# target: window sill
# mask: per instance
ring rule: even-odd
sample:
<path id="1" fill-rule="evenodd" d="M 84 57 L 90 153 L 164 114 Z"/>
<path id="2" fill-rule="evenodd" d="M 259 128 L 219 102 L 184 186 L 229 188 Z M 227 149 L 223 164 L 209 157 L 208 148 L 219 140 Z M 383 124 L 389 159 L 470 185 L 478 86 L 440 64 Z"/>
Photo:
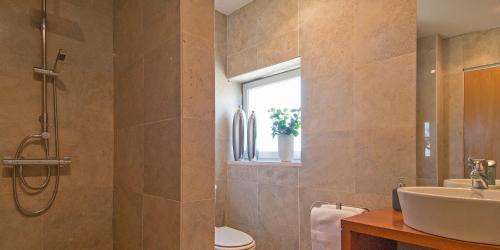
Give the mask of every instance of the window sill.
<path id="1" fill-rule="evenodd" d="M 284 166 L 297 167 L 301 167 L 302 163 L 299 161 L 286 162 L 274 161 L 246 161 L 248 160 L 236 161 L 231 160 L 227 162 L 229 165 L 248 166 Z"/>

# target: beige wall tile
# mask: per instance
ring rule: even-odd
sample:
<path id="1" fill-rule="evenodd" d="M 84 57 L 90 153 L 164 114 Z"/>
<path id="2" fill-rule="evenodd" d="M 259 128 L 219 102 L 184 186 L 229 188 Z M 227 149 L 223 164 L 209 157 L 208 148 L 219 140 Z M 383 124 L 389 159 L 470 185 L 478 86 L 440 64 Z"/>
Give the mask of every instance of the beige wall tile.
<path id="1" fill-rule="evenodd" d="M 200 120 L 187 118 L 182 120 L 181 140 L 182 140 L 181 158 L 182 172 L 182 191 L 181 198 L 183 202 L 201 200 L 213 199 L 214 197 L 214 146 L 214 127 L 213 120 Z"/>
<path id="2" fill-rule="evenodd" d="M 180 225 L 181 221 L 180 212 L 180 204 L 178 201 L 174 201 L 155 196 L 145 195 L 143 198 L 143 246 L 145 250 L 175 250 L 180 249 Z"/>
<path id="3" fill-rule="evenodd" d="M 299 226 L 298 209 L 298 187 L 287 187 L 268 184 L 259 184 L 259 197 L 258 201 L 259 207 L 259 225 L 261 229 L 271 234 L 298 235 Z"/>
<path id="4" fill-rule="evenodd" d="M 147 194 L 154 195 L 173 200 L 180 201 L 180 180 L 181 176 L 180 149 L 180 121 L 176 119 L 145 125 L 145 142 L 144 191 Z"/>
<path id="5" fill-rule="evenodd" d="M 405 183 L 410 186 L 414 185 L 416 172 L 415 167 L 415 127 L 407 128 L 367 130 L 359 131 L 354 135 L 354 154 L 355 156 L 353 164 L 356 172 L 355 176 L 356 190 L 357 193 L 389 195 L 391 191 L 397 184 L 400 177 L 405 178 Z M 373 180 L 374 175 L 384 179 L 384 181 Z"/>
<path id="6" fill-rule="evenodd" d="M 214 40 L 214 18 L 215 12 L 209 10 L 214 10 L 214 1 L 196 0 L 180 0 L 182 6 L 181 10 L 182 22 L 182 32 L 186 32 L 208 41 L 213 42 Z"/>
<path id="7" fill-rule="evenodd" d="M 354 109 L 353 97 L 354 79 L 353 71 L 338 73 L 334 73 L 329 76 L 320 77 L 316 78 L 305 75 L 302 76 L 303 91 L 302 92 L 302 116 L 303 120 L 302 127 L 302 131 L 304 135 L 313 135 L 323 133 L 329 133 L 341 131 L 350 131 L 353 129 Z"/>
<path id="8" fill-rule="evenodd" d="M 234 54 L 229 54 L 227 58 L 228 65 L 227 66 L 227 75 L 229 78 L 248 72 L 255 70 L 259 68 L 258 62 L 258 58 L 257 47 L 250 47 L 246 49 Z"/>
<path id="9" fill-rule="evenodd" d="M 277 185 L 281 186 L 296 187 L 298 186 L 298 167 L 290 166 L 258 166 L 258 177 L 259 183 Z"/>
<path id="10" fill-rule="evenodd" d="M 459 73 L 455 74 L 448 74 L 443 77 L 444 90 L 445 94 L 444 99 L 444 132 L 443 134 L 445 142 L 443 151 L 445 152 L 446 162 L 450 165 L 447 165 L 448 171 L 447 178 L 463 178 L 464 174 L 463 168 L 464 164 L 464 148 L 463 135 L 464 97 L 463 92 L 464 84 L 463 73 Z"/>
<path id="11" fill-rule="evenodd" d="M 476 66 L 492 64 L 500 62 L 500 46 L 498 45 L 500 40 L 500 28 L 490 30 L 477 32 L 465 35 L 462 37 L 463 47 L 463 64 L 464 68 L 467 68 Z"/>
<path id="12" fill-rule="evenodd" d="M 258 183 L 254 182 L 248 182 L 236 181 L 230 180 L 228 186 L 228 226 L 237 225 L 245 225 L 254 228 L 258 225 Z"/>
<path id="13" fill-rule="evenodd" d="M 277 38 L 291 31 L 296 31 L 299 24 L 298 17 L 299 19 L 299 14 L 298 10 L 299 4 L 299 0 L 280 0 L 268 1 L 256 0 L 255 5 L 257 18 L 257 22 L 256 24 L 258 31 L 262 33 L 263 39 Z M 295 40 L 297 40 L 297 34 L 295 34 Z"/>
<path id="14" fill-rule="evenodd" d="M 111 218 L 113 211 L 112 188 L 97 188 L 87 187 L 82 189 L 67 187 L 58 191 L 57 200 L 43 219 L 43 249 L 111 249 L 113 245 L 112 223 Z M 49 194 L 45 194 L 45 199 L 48 199 Z"/>
<path id="15" fill-rule="evenodd" d="M 259 168 L 262 166 L 258 166 L 234 165 L 229 164 L 228 167 L 228 180 L 238 181 L 253 182 L 257 182 L 259 178 Z"/>
<path id="16" fill-rule="evenodd" d="M 463 69 L 463 41 L 461 36 L 453 38 L 447 39 L 443 39 L 443 47 L 442 58 L 441 58 L 443 66 L 443 70 L 445 74 L 458 73 L 462 73 Z"/>
<path id="17" fill-rule="evenodd" d="M 213 121 L 214 117 L 215 90 L 214 86 L 214 61 L 213 40 L 206 41 L 187 33 L 183 33 L 182 44 L 182 75 L 181 79 L 182 107 L 182 116 L 185 118 L 193 118 L 209 120 Z"/>
<path id="18" fill-rule="evenodd" d="M 178 43 L 180 35 L 180 0 L 160 0 L 158 1 L 142 1 L 143 9 L 143 31 L 144 35 L 142 39 L 142 46 L 145 53 L 150 52 L 165 44 L 165 42 L 175 39 Z M 173 51 L 178 51 L 178 49 Z"/>
<path id="19" fill-rule="evenodd" d="M 306 79 L 317 79 L 320 77 L 330 77 L 333 75 L 340 75 L 343 79 L 353 71 L 353 44 L 354 14 L 354 1 L 343 0 L 339 1 L 330 1 L 300 0 L 300 43 L 301 69 Z"/>
<path id="20" fill-rule="evenodd" d="M 238 9 L 235 12 L 228 16 L 227 25 L 227 30 L 228 34 L 227 45 L 228 55 L 235 54 L 247 48 L 255 46 L 262 38 L 262 34 L 259 30 L 257 25 L 256 25 L 258 17 L 258 11 L 256 8 L 256 2 L 251 2 L 243 8 Z M 230 61 L 228 58 L 228 62 Z"/>
<path id="21" fill-rule="evenodd" d="M 114 203 L 113 207 L 114 213 L 114 221 L 113 225 L 114 231 L 113 233 L 114 237 L 114 249 L 128 249 L 132 250 L 137 249 L 142 249 L 142 205 L 143 203 L 142 194 L 133 192 L 125 191 L 119 188 L 115 188 L 113 197 Z"/>
<path id="22" fill-rule="evenodd" d="M 115 10 L 116 15 L 114 29 L 114 49 L 118 56 L 117 69 L 121 71 L 133 64 L 141 57 L 143 50 L 142 42 L 143 36 L 143 23 L 142 19 L 143 15 L 142 9 L 144 8 L 141 0 L 126 0 L 116 4 L 117 8 Z"/>
<path id="23" fill-rule="evenodd" d="M 354 192 L 355 186 L 354 177 L 355 179 L 355 172 L 352 166 L 357 159 L 354 153 L 354 144 L 352 132 L 336 132 L 329 134 L 306 135 L 303 141 L 303 148 L 302 159 L 304 166 L 300 168 L 299 181 L 300 187 L 311 187 L 336 190 L 339 192 Z"/>
<path id="24" fill-rule="evenodd" d="M 150 52 L 145 54 L 144 63 L 144 96 L 145 94 L 144 114 L 146 122 L 152 122 L 170 118 L 180 117 L 180 38 L 174 38 L 164 42 L 155 49 Z"/>
<path id="25" fill-rule="evenodd" d="M 354 202 L 352 203 L 357 205 L 355 206 L 361 207 L 368 208 L 372 210 L 377 209 L 387 208 L 392 206 L 392 197 L 391 193 L 378 194 L 368 193 L 357 193 L 353 195 Z M 411 184 L 408 185 L 415 185 L 413 179 Z"/>
<path id="26" fill-rule="evenodd" d="M 354 128 L 359 129 L 387 128 L 404 127 L 410 127 L 415 126 L 416 118 L 416 66 L 416 53 L 411 53 L 401 56 L 392 58 L 387 60 L 374 62 L 357 68 L 354 83 Z"/>
<path id="27" fill-rule="evenodd" d="M 182 202 L 181 209 L 182 207 L 182 216 L 181 249 L 190 249 L 194 250 L 203 249 L 211 249 L 214 245 L 214 212 L 215 214 L 214 205 L 214 200 L 203 200 L 205 201 L 186 202 Z"/>
<path id="28" fill-rule="evenodd" d="M 61 147 L 60 151 L 62 156 L 72 156 L 72 165 L 68 168 L 61 169 L 61 173 L 64 177 L 60 183 L 62 186 L 81 187 L 91 186 L 96 187 L 112 187 L 113 174 L 114 132 L 109 128 L 105 130 L 97 130 L 82 128 L 80 129 L 60 128 Z M 97 165 L 93 159 L 99 159 L 100 162 Z M 95 137 L 100 140 L 88 140 Z M 99 121 L 93 121 L 97 123 Z"/>
<path id="29" fill-rule="evenodd" d="M 116 122 L 117 128 L 122 128 L 142 124 L 144 121 L 144 68 L 143 59 L 141 58 L 136 61 L 129 67 L 118 73 L 119 77 L 116 86 Z"/>
<path id="30" fill-rule="evenodd" d="M 227 20 L 228 76 L 231 77 L 274 64 L 292 59 L 298 56 L 298 0 L 277 0 L 275 1 L 256 1 L 249 4 L 229 15 Z"/>
<path id="31" fill-rule="evenodd" d="M 118 129 L 116 139 L 117 140 L 116 147 L 116 156 L 114 177 L 115 179 L 115 186 L 141 194 L 142 194 L 144 186 L 144 126 L 138 126 L 122 129 Z"/>
<path id="32" fill-rule="evenodd" d="M 0 231 L 3 240 L 0 241 L 0 249 L 15 249 L 38 250 L 42 250 L 42 241 L 43 237 L 42 228 L 42 217 L 31 218 L 25 217 L 18 212 L 12 200 L 12 190 L 9 189 L 10 193 L 0 194 L 0 209 L 2 212 L 0 216 L 2 223 L 2 227 L 0 227 Z M 24 199 L 22 201 L 27 208 L 34 209 L 43 206 L 44 202 L 42 201 L 41 196 L 37 196 L 37 198 L 28 200 Z"/>
<path id="33" fill-rule="evenodd" d="M 416 1 L 412 0 L 385 0 L 381 1 L 357 0 L 355 10 L 354 37 L 355 62 L 358 64 L 364 64 L 374 61 L 387 59 L 393 57 L 416 52 Z"/>
<path id="34" fill-rule="evenodd" d="M 299 57 L 298 49 L 298 41 L 297 37 L 298 29 L 288 32 L 280 36 L 271 38 L 269 40 L 265 40 L 258 45 L 257 49 L 258 67 L 264 67 L 271 66 L 275 64 L 289 60 L 294 58 Z"/>
<path id="35" fill-rule="evenodd" d="M 259 231 L 256 244 L 257 244 L 258 249 L 286 250 L 299 250 L 299 239 L 298 234 L 289 235 L 283 234 L 278 233 L 280 232 Z"/>

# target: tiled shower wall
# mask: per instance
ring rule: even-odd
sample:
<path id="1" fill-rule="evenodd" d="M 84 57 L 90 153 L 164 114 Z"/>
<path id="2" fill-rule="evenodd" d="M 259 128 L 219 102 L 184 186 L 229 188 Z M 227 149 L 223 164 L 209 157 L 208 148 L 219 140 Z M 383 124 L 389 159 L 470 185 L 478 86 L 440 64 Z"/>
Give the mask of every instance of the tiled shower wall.
<path id="1" fill-rule="evenodd" d="M 0 249 L 113 249 L 112 224 L 113 147 L 113 51 L 113 1 L 109 0 L 78 1 L 56 0 L 48 0 L 47 4 L 48 12 L 48 64 L 52 64 L 59 48 L 67 50 L 67 59 L 58 65 L 63 72 L 58 83 L 59 93 L 59 111 L 61 155 L 74 157 L 70 168 L 63 169 L 59 187 L 59 192 L 54 204 L 47 213 L 39 217 L 28 218 L 21 215 L 16 209 L 13 201 L 10 172 L 3 170 L 0 180 Z M 0 99 L 0 157 L 13 154 L 18 144 L 26 135 L 40 132 L 40 125 L 38 120 L 41 110 L 41 80 L 33 75 L 32 67 L 41 65 L 41 49 L 40 32 L 35 23 L 40 21 L 41 0 L 24 0 L 22 1 L 0 1 L 0 91 L 3 95 Z M 54 186 L 49 186 L 42 195 L 31 197 L 22 196 L 21 203 L 31 209 L 40 209 L 49 199 Z M 28 149 L 27 155 L 41 157 L 40 148 L 33 146 Z M 41 177 L 33 177 L 28 179 L 32 183 L 39 183 Z"/>
<path id="2" fill-rule="evenodd" d="M 256 1 L 228 17 L 228 52 L 232 43 L 238 45 L 255 36 L 257 47 L 249 49 L 258 57 L 240 56 L 241 62 L 236 63 L 228 56 L 228 71 L 232 74 L 243 73 L 265 65 L 261 63 L 265 57 L 258 53 L 260 47 L 273 46 L 272 38 L 259 43 L 258 35 L 279 33 L 298 17 L 298 54 L 285 52 L 292 46 L 281 45 L 273 48 L 273 55 L 280 55 L 279 62 L 301 55 L 302 61 L 302 103 L 303 115 L 302 156 L 303 166 L 298 167 L 298 192 L 293 188 L 266 186 L 267 193 L 298 200 L 298 210 L 288 207 L 283 208 L 284 203 L 278 199 L 266 209 L 280 211 L 276 218 L 298 218 L 300 241 L 287 246 L 286 237 L 270 239 L 279 231 L 286 230 L 286 225 L 275 224 L 271 234 L 267 239 L 256 237 L 258 246 L 269 246 L 270 242 L 278 242 L 271 249 L 310 249 L 309 215 L 311 203 L 318 201 L 342 202 L 364 207 L 375 208 L 390 206 L 391 189 L 395 187 L 399 177 L 405 177 L 407 184 L 414 185 L 416 177 L 416 138 L 416 0 L 386 0 L 380 1 L 358 0 L 321 1 L 315 0 L 274 0 L 269 7 L 270 11 L 277 14 L 271 17 L 258 14 L 260 18 L 272 18 L 266 25 L 246 20 L 255 20 L 250 13 L 260 13 L 256 6 L 266 6 L 267 1 Z M 263 177 L 257 173 L 257 179 L 230 183 L 228 190 L 229 208 L 229 221 L 235 213 L 243 216 L 248 223 L 261 220 L 259 213 L 239 214 L 239 208 L 259 204 L 256 199 L 237 199 L 241 204 L 232 204 L 233 198 L 252 193 L 252 182 L 262 185 Z M 263 224 L 246 225 L 242 222 L 240 229 L 255 232 L 264 229 Z M 233 62 L 238 71 L 231 71 Z M 232 25 L 239 27 L 233 30 Z"/>
<path id="3" fill-rule="evenodd" d="M 114 210 L 115 248 L 120 249 L 213 249 L 214 241 L 214 88 L 214 10 L 213 1 L 195 0 L 122 0 L 115 2 L 115 52 L 116 92 L 115 99 L 116 141 Z"/>

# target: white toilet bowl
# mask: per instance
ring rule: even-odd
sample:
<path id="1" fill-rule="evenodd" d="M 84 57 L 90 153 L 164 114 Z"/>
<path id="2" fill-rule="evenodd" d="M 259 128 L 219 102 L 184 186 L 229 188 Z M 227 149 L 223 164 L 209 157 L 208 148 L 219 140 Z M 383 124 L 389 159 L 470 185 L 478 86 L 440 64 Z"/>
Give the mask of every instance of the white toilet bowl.
<path id="1" fill-rule="evenodd" d="M 215 250 L 255 250 L 255 242 L 251 236 L 241 231 L 228 227 L 215 227 Z"/>

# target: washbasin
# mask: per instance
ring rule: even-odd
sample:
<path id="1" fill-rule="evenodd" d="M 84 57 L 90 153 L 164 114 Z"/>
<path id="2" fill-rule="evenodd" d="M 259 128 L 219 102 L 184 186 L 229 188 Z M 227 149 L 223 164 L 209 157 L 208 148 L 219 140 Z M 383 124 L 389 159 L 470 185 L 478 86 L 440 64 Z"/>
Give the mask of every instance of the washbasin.
<path id="1" fill-rule="evenodd" d="M 466 188 L 470 188 L 471 186 L 471 179 L 445 179 L 443 183 L 443 186 L 446 187 L 453 187 Z M 489 189 L 500 189 L 500 180 L 496 180 L 496 185 L 489 185 Z"/>
<path id="2" fill-rule="evenodd" d="M 500 245 L 500 191 L 496 190 L 480 190 L 468 188 L 424 187 L 403 187 L 398 189 L 398 194 L 403 214 L 404 223 L 409 226 L 417 230 L 444 237 L 460 240 L 487 244 Z"/>

